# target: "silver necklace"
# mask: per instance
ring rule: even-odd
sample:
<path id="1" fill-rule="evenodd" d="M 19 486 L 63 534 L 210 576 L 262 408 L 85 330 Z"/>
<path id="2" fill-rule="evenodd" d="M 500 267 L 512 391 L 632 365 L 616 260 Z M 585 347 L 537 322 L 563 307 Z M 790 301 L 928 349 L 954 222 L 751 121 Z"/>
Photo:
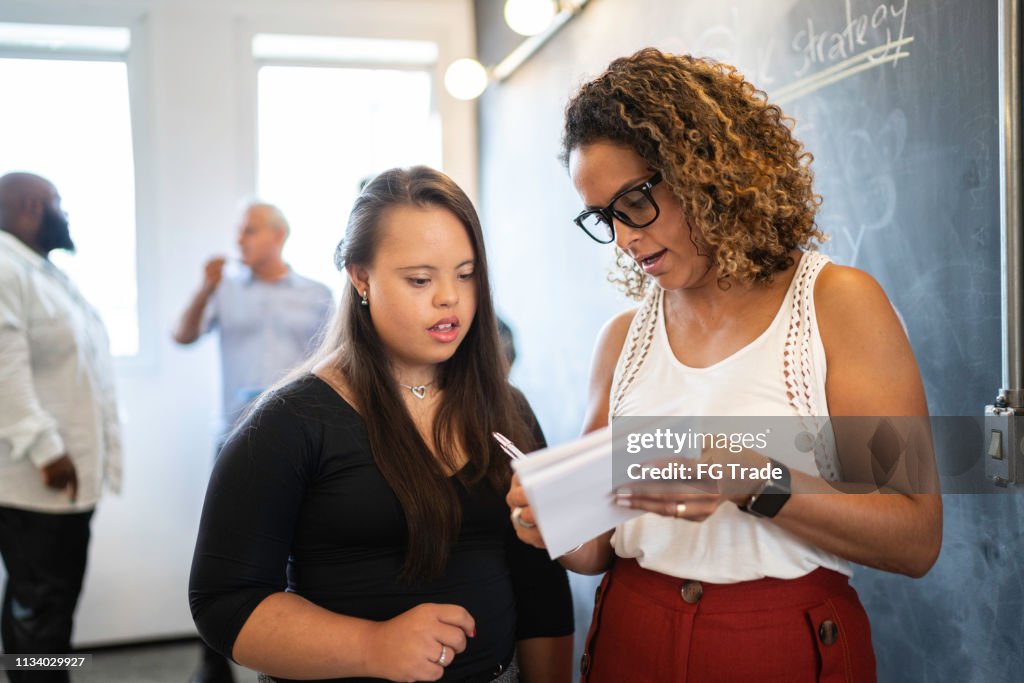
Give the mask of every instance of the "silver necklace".
<path id="1" fill-rule="evenodd" d="M 432 385 L 435 382 L 433 381 L 419 385 L 409 385 L 399 382 L 400 386 L 409 390 L 417 398 L 421 400 L 425 399 L 427 387 Z"/>

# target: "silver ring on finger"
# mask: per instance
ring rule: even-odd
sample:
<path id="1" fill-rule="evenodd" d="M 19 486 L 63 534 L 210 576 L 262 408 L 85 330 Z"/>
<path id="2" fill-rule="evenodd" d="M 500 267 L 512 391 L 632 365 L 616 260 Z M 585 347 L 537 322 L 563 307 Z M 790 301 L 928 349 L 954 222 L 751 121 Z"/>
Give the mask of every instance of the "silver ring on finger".
<path id="1" fill-rule="evenodd" d="M 522 507 L 517 506 L 513 508 L 511 517 L 514 524 L 524 529 L 531 529 L 536 527 L 536 524 L 528 522 L 521 517 L 523 511 Z"/>
<path id="2" fill-rule="evenodd" d="M 437 659 L 436 663 L 444 667 L 449 663 L 447 658 L 448 654 L 447 647 L 444 645 L 442 645 L 442 649 L 438 659 Z"/>
<path id="3" fill-rule="evenodd" d="M 685 503 L 676 503 L 674 515 L 677 518 L 683 518 L 686 511 L 687 507 Z"/>

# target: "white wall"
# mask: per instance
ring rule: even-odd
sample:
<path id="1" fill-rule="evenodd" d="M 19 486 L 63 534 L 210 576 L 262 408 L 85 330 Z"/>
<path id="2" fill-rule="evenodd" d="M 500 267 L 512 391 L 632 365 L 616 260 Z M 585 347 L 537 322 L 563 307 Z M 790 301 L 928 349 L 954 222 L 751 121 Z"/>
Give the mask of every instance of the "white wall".
<path id="1" fill-rule="evenodd" d="M 138 253 L 142 354 L 118 364 L 118 387 L 126 424 L 125 490 L 121 498 L 106 497 L 95 516 L 86 584 L 78 612 L 75 643 L 84 646 L 194 634 L 187 603 L 187 578 L 204 491 L 212 460 L 219 391 L 216 351 L 212 338 L 184 351 L 170 341 L 170 329 L 199 282 L 202 262 L 232 239 L 238 200 L 255 192 L 255 69 L 247 52 L 254 32 L 297 33 L 432 40 L 439 44 L 437 99 L 443 125 L 445 170 L 476 198 L 476 122 L 474 106 L 448 98 L 440 84 L 445 64 L 473 52 L 472 8 L 469 0 L 4 0 L 0 7 L 0 21 L 128 26 L 134 28 L 130 64 L 138 197 Z"/>

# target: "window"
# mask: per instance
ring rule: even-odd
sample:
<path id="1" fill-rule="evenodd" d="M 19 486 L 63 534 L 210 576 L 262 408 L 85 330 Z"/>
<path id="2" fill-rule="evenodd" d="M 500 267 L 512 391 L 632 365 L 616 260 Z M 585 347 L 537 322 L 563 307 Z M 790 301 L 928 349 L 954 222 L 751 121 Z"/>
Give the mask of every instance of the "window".
<path id="1" fill-rule="evenodd" d="M 257 77 L 258 99 L 258 196 L 281 207 L 293 228 L 284 256 L 298 272 L 328 284 L 339 294 L 344 282 L 333 266 L 334 248 L 343 235 L 348 214 L 363 179 L 391 167 L 425 164 L 441 168 L 440 120 L 434 108 L 430 66 L 436 59 L 436 46 L 428 43 L 285 36 L 256 36 L 253 53 L 261 63 Z"/>
<path id="2" fill-rule="evenodd" d="M 6 98 L 0 113 L 0 175 L 13 171 L 28 171 L 43 176 L 56 185 L 69 216 L 71 234 L 77 245 L 76 255 L 53 251 L 52 261 L 67 272 L 102 317 L 108 329 L 114 355 L 131 356 L 139 352 L 139 332 L 136 277 L 134 172 L 126 58 L 128 29 L 0 24 L 0 92 L 23 94 Z"/>

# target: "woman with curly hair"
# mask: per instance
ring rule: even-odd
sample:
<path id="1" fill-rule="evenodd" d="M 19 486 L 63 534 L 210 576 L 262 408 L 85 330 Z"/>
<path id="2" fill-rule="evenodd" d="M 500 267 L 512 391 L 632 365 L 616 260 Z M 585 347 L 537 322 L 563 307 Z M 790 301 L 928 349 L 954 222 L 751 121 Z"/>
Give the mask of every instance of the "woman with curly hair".
<path id="1" fill-rule="evenodd" d="M 812 189 L 811 157 L 791 134 L 791 122 L 732 67 L 648 49 L 614 61 L 603 74 L 583 85 L 566 107 L 562 156 L 586 208 L 574 221 L 593 240 L 617 245 L 620 281 L 641 307 L 616 316 L 602 330 L 596 345 L 584 432 L 602 428 L 619 415 L 655 415 L 668 404 L 688 416 L 927 416 L 926 398 L 913 354 L 896 313 L 879 285 L 864 272 L 832 264 L 812 246 L 824 238 L 814 222 L 820 199 Z M 585 575 L 607 572 L 599 589 L 581 670 L 584 681 L 874 681 L 876 676 L 867 615 L 848 580 L 853 562 L 918 578 L 932 567 L 941 544 L 941 499 L 934 492 L 934 460 L 923 458 L 918 487 L 834 496 L 842 481 L 861 481 L 865 463 L 795 449 L 791 456 L 771 463 L 784 475 L 747 490 L 631 492 L 615 502 L 648 512 L 562 556 L 563 566 Z M 520 538 L 539 547 L 544 543 L 523 490 L 515 479 L 508 496 Z M 770 462 L 758 453 L 746 452 L 746 462 Z"/>

